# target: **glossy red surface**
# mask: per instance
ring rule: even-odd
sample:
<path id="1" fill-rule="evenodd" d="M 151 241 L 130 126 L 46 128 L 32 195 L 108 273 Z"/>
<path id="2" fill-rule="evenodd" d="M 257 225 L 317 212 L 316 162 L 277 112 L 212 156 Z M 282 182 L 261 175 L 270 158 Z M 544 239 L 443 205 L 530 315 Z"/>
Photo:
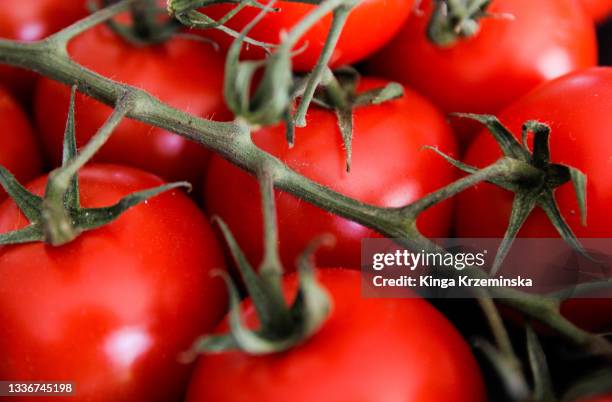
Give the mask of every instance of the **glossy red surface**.
<path id="1" fill-rule="evenodd" d="M 318 333 L 304 343 L 285 352 L 262 356 L 250 356 L 241 352 L 230 352 L 200 357 L 189 388 L 187 402 L 347 402 L 406 402 L 410 401 L 429 402 L 478 402 L 486 400 L 484 388 L 478 367 L 466 343 L 452 326 L 442 315 L 423 299 L 362 299 L 360 292 L 360 274 L 351 270 L 327 269 L 318 271 L 319 278 L 332 297 L 333 307 L 330 317 Z M 246 324 L 255 326 L 257 322 L 254 307 L 247 301 L 243 309 Z M 296 292 L 296 277 L 291 275 L 285 279 L 285 292 L 289 300 Z"/>
<path id="2" fill-rule="evenodd" d="M 224 266 L 219 247 L 205 218 L 192 201 L 179 191 L 172 191 L 131 209 L 112 224 L 85 234 L 67 245 L 55 248 L 41 243 L 0 247 L 0 355 L 0 377 L 4 380 L 70 380 L 76 382 L 76 396 L 52 399 L 76 402 L 161 402 L 180 401 L 192 367 L 177 363 L 178 354 L 188 348 L 196 337 L 214 328 L 225 312 L 226 298 L 223 281 L 211 277 L 210 271 Z M 80 171 L 82 205 L 89 207 L 107 206 L 129 193 L 162 184 L 155 176 L 134 169 L 109 165 L 93 165 Z M 0 206 L 0 233 L 23 227 L 27 222 L 11 201 Z M 40 178 L 31 183 L 29 188 L 40 194 L 44 189 L 46 178 Z M 39 401 L 39 397 L 14 397 L 14 402 Z"/>
<path id="3" fill-rule="evenodd" d="M 86 15 L 86 0 L 19 0 L 15 1 L 3 1 L 0 10 L 0 38 L 16 39 L 23 41 L 33 41 L 42 39 Z M 12 93 L 21 100 L 27 100 L 31 94 L 37 77 L 34 73 L 5 66 L 0 64 L 0 84 L 4 85 L 10 89 Z"/>
<path id="4" fill-rule="evenodd" d="M 366 57 L 384 45 L 396 34 L 413 10 L 414 0 L 362 0 L 349 16 L 331 60 L 330 65 L 334 67 L 354 63 Z M 272 44 L 278 44 L 283 34 L 288 31 L 312 11 L 315 6 L 284 1 L 277 1 L 273 6 L 281 11 L 268 13 L 249 33 L 250 38 Z M 299 71 L 307 71 L 313 68 L 322 50 L 327 37 L 332 19 L 330 14 L 311 28 L 295 46 L 296 54 L 293 60 L 293 68 Z M 225 25 L 239 32 L 260 13 L 258 8 L 248 7 L 241 11 Z M 204 31 L 194 31 L 211 38 L 227 49 L 234 39 L 218 30 L 206 30 Z M 211 17 L 217 20 L 233 9 L 234 5 L 213 5 L 201 10 Z M 242 53 L 247 58 L 262 58 L 266 54 L 259 48 L 251 46 Z"/>
<path id="5" fill-rule="evenodd" d="M 447 112 L 495 113 L 542 83 L 581 68 L 595 66 L 597 62 L 597 45 L 593 22 L 574 0 L 494 0 L 488 10 L 492 13 L 504 13 L 512 15 L 513 19 L 489 18 L 481 20 L 481 28 L 476 36 L 461 41 L 450 47 L 442 48 L 431 43 L 426 36 L 426 27 L 431 11 L 431 0 L 425 0 L 421 8 L 427 12 L 413 15 L 393 41 L 374 57 L 369 65 L 370 70 L 376 74 L 402 82 L 423 94 Z M 469 137 L 472 130 L 464 129 L 464 136 Z"/>
<path id="6" fill-rule="evenodd" d="M 9 93 L 0 87 L 0 165 L 9 170 L 22 184 L 32 179 L 41 172 L 42 165 L 39 147 L 27 117 L 25 113 Z M 6 198 L 6 194 L 0 186 L 0 202 Z"/>

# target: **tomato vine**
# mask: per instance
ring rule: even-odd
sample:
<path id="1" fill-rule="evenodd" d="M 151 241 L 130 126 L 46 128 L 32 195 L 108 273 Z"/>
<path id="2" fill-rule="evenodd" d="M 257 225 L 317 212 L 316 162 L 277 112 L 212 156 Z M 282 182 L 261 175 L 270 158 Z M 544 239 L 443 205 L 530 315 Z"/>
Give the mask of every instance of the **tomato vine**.
<path id="1" fill-rule="evenodd" d="M 267 98 L 260 106 L 268 108 L 271 102 L 279 101 L 263 120 L 239 118 L 231 122 L 217 122 L 194 116 L 169 106 L 142 90 L 115 81 L 84 68 L 70 58 L 67 49 L 68 42 L 77 35 L 130 9 L 136 0 L 125 0 L 105 8 L 45 39 L 29 43 L 0 39 L 0 63 L 32 70 L 59 82 L 76 86 L 79 91 L 102 102 L 119 109 L 121 115 L 170 131 L 196 142 L 218 153 L 232 163 L 249 172 L 256 173 L 264 166 L 269 170 L 274 186 L 326 210 L 371 228 L 413 249 L 439 251 L 438 246 L 420 233 L 416 226 L 416 217 L 430 207 L 480 182 L 486 181 L 497 183 L 541 181 L 543 172 L 518 158 L 506 156 L 486 168 L 478 170 L 423 198 L 400 208 L 383 208 L 366 204 L 340 194 L 298 174 L 276 158 L 257 147 L 250 138 L 251 125 L 287 118 L 286 112 L 291 98 L 286 92 L 289 88 L 276 86 L 272 78 L 261 86 L 261 98 Z M 612 358 L 612 345 L 604 338 L 579 329 L 559 314 L 559 301 L 553 298 L 529 295 L 511 289 L 491 290 L 492 296 L 500 296 L 499 301 L 552 328 L 569 340 L 590 351 Z M 346 12 L 356 4 L 354 0 L 302 1 L 319 5 L 307 19 L 306 23 L 299 25 L 286 36 L 293 40 L 308 29 L 308 25 L 325 13 L 340 9 Z M 290 74 L 291 46 L 287 45 L 264 67 L 271 77 L 274 71 L 282 71 L 285 76 Z M 326 67 L 324 58 L 312 74 L 314 78 L 306 92 L 308 94 L 318 85 Z M 343 18 L 336 18 L 337 26 L 342 26 Z M 123 104 L 129 98 L 129 109 Z M 329 35 L 332 44 L 336 35 Z"/>

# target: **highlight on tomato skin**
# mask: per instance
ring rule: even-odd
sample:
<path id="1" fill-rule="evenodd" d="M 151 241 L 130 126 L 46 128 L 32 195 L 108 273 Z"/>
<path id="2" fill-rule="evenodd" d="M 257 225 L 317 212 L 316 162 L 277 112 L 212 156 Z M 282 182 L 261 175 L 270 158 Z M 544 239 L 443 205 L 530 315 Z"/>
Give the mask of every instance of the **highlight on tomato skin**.
<path id="1" fill-rule="evenodd" d="M 359 62 L 379 49 L 395 35 L 413 10 L 415 0 L 366 0 L 359 3 L 351 13 L 344 27 L 330 63 L 331 68 Z M 248 34 L 250 38 L 270 44 L 279 44 L 284 33 L 289 31 L 293 27 L 314 9 L 313 5 L 278 0 L 273 6 L 281 11 L 268 13 Z M 308 31 L 295 47 L 296 53 L 292 60 L 294 70 L 301 72 L 308 72 L 315 66 L 327 37 L 333 16 L 328 15 Z M 261 11 L 254 7 L 246 7 L 224 25 L 240 33 Z M 194 30 L 194 32 L 212 39 L 227 49 L 232 42 L 233 38 L 217 30 Z M 219 4 L 205 7 L 200 11 L 216 20 L 224 16 L 236 6 L 234 5 Z M 241 54 L 246 58 L 262 59 L 265 55 L 261 48 L 250 46 Z"/>
<path id="2" fill-rule="evenodd" d="M 353 161 L 350 172 L 346 172 L 346 152 L 334 112 L 313 107 L 307 116 L 308 126 L 296 129 L 295 146 L 288 148 L 282 126 L 264 128 L 251 134 L 256 145 L 278 157 L 298 172 L 345 195 L 379 206 L 400 207 L 453 181 L 456 177 L 456 170 L 432 151 L 423 149 L 424 146 L 436 146 L 445 152 L 456 154 L 456 142 L 442 114 L 426 100 L 408 87 L 403 98 L 376 105 L 358 107 L 354 111 L 354 132 L 352 144 Z M 323 233 L 334 234 L 337 246 L 329 250 L 319 250 L 317 260 L 321 265 L 360 267 L 361 239 L 379 236 L 372 230 L 329 213 L 287 194 L 276 191 L 281 255 L 286 270 L 294 270 L 296 258 L 314 238 Z M 210 162 L 204 187 L 204 196 L 207 212 L 211 215 L 218 215 L 226 221 L 251 263 L 256 264 L 263 254 L 260 236 L 262 224 L 258 185 L 255 179 L 215 154 Z M 450 234 L 453 200 L 434 207 L 419 218 L 418 226 L 428 236 L 442 238 Z M 386 85 L 387 81 L 364 76 L 358 91 L 364 91 Z"/>
<path id="3" fill-rule="evenodd" d="M 318 334 L 295 348 L 273 355 L 251 356 L 242 352 L 227 352 L 200 356 L 185 402 L 221 402 L 339 402 L 352 401 L 375 402 L 390 400 L 429 402 L 445 401 L 452 402 L 482 402 L 486 401 L 483 381 L 478 367 L 469 347 L 448 321 L 426 301 L 420 298 L 400 299 L 365 299 L 360 294 L 360 274 L 352 269 L 317 269 L 318 278 L 332 297 L 332 313 Z M 253 327 L 257 324 L 254 308 L 248 300 L 243 303 L 243 312 L 246 325 Z M 286 298 L 291 300 L 296 291 L 296 275 L 292 274 L 284 278 L 283 285 Z M 224 324 L 218 329 L 222 332 L 226 329 Z"/>
<path id="4" fill-rule="evenodd" d="M 38 144 L 29 120 L 25 112 L 13 97 L 4 89 L 0 85 L 0 165 L 7 169 L 22 182 L 26 182 L 34 178 L 42 172 L 42 162 Z M 8 194 L 0 187 L 0 202 L 4 200 Z"/>
<path id="5" fill-rule="evenodd" d="M 86 0 L 20 0 L 11 4 L 5 0 L 0 8 L 0 38 L 15 39 L 25 41 L 33 41 L 42 39 L 81 18 L 87 16 Z M 28 71 L 7 66 L 0 64 L 0 85 L 4 86 L 22 102 L 27 103 L 33 91 L 37 75 Z"/>
<path id="6" fill-rule="evenodd" d="M 0 247 L 0 318 L 4 324 L 0 328 L 0 378 L 15 380 L 70 380 L 76 383 L 78 397 L 69 397 L 77 401 L 116 402 L 180 402 L 193 367 L 177 363 L 177 355 L 190 346 L 194 338 L 213 329 L 226 311 L 226 292 L 221 280 L 212 276 L 210 271 L 224 267 L 221 250 L 205 217 L 187 196 L 176 190 L 158 196 L 129 210 L 116 221 L 102 228 L 85 233 L 66 246 L 54 247 L 39 243 Z M 111 205 L 127 194 L 162 184 L 160 179 L 143 171 L 115 165 L 89 165 L 79 173 L 82 205 L 93 208 Z M 0 234 L 23 226 L 28 222 L 11 200 L 0 205 Z M 29 183 L 28 188 L 38 194 L 44 192 L 46 180 L 44 176 Z"/>
<path id="7" fill-rule="evenodd" d="M 403 83 L 426 96 L 447 113 L 460 112 L 494 114 L 542 83 L 578 69 L 595 66 L 597 62 L 597 42 L 593 22 L 575 0 L 494 0 L 488 9 L 489 13 L 507 15 L 512 17 L 486 17 L 479 20 L 480 28 L 473 37 L 461 39 L 445 48 L 431 43 L 426 33 L 428 20 L 431 14 L 432 0 L 423 0 L 421 8 L 425 13 L 412 15 L 400 33 L 381 51 L 369 61 L 367 68 L 371 73 Z M 465 143 L 469 142 L 478 126 L 459 126 L 460 140 Z"/>
<path id="8" fill-rule="evenodd" d="M 173 38 L 162 44 L 143 46 L 132 45 L 105 26 L 101 25 L 87 31 L 70 42 L 68 50 L 72 57 L 87 68 L 119 81 L 145 90 L 169 104 L 198 116 L 221 121 L 231 120 L 231 115 L 225 105 L 223 95 L 224 57 L 211 44 L 183 38 Z M 97 162 L 114 163 L 141 168 L 156 174 L 169 181 L 186 180 L 192 183 L 200 183 L 210 153 L 204 147 L 168 131 L 131 120 L 125 120 L 114 132 L 111 138 L 94 158 Z M 70 88 L 47 78 L 42 78 L 36 88 L 34 103 L 35 118 L 46 155 L 55 167 L 60 163 L 66 115 L 70 97 Z M 79 93 L 76 102 L 77 141 L 79 146 L 84 145 L 111 114 L 111 108 Z"/>

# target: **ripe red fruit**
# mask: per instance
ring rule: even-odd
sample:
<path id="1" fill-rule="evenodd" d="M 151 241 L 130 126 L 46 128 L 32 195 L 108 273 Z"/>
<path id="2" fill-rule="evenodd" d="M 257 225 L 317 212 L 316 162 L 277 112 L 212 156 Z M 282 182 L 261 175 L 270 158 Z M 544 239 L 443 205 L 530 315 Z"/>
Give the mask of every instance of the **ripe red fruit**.
<path id="1" fill-rule="evenodd" d="M 414 0 L 370 0 L 363 1 L 353 9 L 346 23 L 337 46 L 331 59 L 330 66 L 335 67 L 354 63 L 370 55 L 390 40 L 401 27 L 413 9 Z M 279 44 L 284 33 L 288 31 L 313 10 L 316 6 L 286 1 L 278 1 L 273 5 L 280 11 L 268 13 L 248 34 L 250 38 L 272 44 Z M 312 69 L 316 63 L 322 50 L 330 28 L 332 17 L 328 15 L 307 32 L 296 46 L 297 53 L 293 59 L 293 66 L 295 70 L 304 72 Z M 246 7 L 224 25 L 236 31 L 242 31 L 261 11 L 253 7 Z M 208 6 L 200 11 L 217 20 L 226 14 L 236 6 L 221 4 Z M 217 30 L 197 31 L 216 41 L 227 49 L 234 39 Z M 242 54 L 247 58 L 263 58 L 265 54 L 262 49 L 250 45 Z"/>
<path id="2" fill-rule="evenodd" d="M 393 41 L 374 57 L 369 67 L 374 73 L 406 84 L 422 93 L 446 112 L 495 113 L 542 83 L 581 68 L 595 66 L 597 62 L 597 44 L 593 22 L 574 0 L 493 0 L 488 10 L 492 13 L 506 13 L 512 15 L 514 19 L 486 18 L 480 19 L 481 27 L 477 34 L 470 38 L 461 40 L 449 47 L 439 47 L 428 40 L 426 33 L 426 26 L 431 14 L 431 0 L 424 0 L 422 8 L 426 13 L 413 15 Z M 464 128 L 466 140 L 470 133 Z"/>
<path id="3" fill-rule="evenodd" d="M 222 253 L 206 219 L 191 200 L 179 191 L 171 191 L 132 208 L 111 224 L 85 233 L 69 244 L 59 247 L 36 243 L 0 247 L 0 355 L 0 377 L 4 380 L 39 380 L 76 381 L 76 396 L 68 398 L 75 401 L 116 402 L 161 402 L 180 401 L 191 370 L 190 366 L 179 364 L 176 357 L 191 344 L 197 336 L 214 328 L 225 312 L 226 296 L 222 281 L 211 276 L 211 270 L 223 267 Z M 86 207 L 110 206 L 127 194 L 162 184 L 161 180 L 150 174 L 130 168 L 111 165 L 91 165 L 80 172 L 81 202 Z M 0 208 L 0 233 L 24 227 L 27 221 L 12 201 L 6 201 Z M 39 195 L 45 190 L 46 181 L 44 177 L 31 182 L 28 188 Z"/>
<path id="4" fill-rule="evenodd" d="M 39 149 L 29 122 L 24 112 L 17 103 L 5 90 L 0 87 L 0 164 L 15 176 L 20 182 L 26 182 L 32 179 L 41 172 L 42 166 Z M 6 198 L 6 194 L 0 186 L 0 202 Z"/>
<path id="5" fill-rule="evenodd" d="M 22 41 L 33 41 L 42 39 L 86 15 L 86 0 L 20 0 L 8 3 L 4 2 L 0 10 L 0 38 L 16 39 Z M 27 100 L 32 93 L 37 76 L 28 71 L 0 65 L 0 84 L 5 86 L 17 97 L 23 101 Z"/>
<path id="6" fill-rule="evenodd" d="M 188 391 L 187 402 L 213 401 L 218 402 L 344 402 L 348 401 L 375 402 L 391 400 L 429 402 L 477 402 L 486 400 L 483 382 L 477 365 L 466 343 L 448 321 L 424 299 L 366 299 L 360 295 L 360 274 L 350 270 L 322 269 L 318 271 L 318 279 L 330 294 L 333 303 L 331 315 L 317 334 L 304 343 L 284 352 L 254 357 L 240 351 L 201 356 Z M 243 305 L 245 323 L 254 328 L 258 320 L 249 298 Z M 296 275 L 290 275 L 284 279 L 284 291 L 288 300 L 292 300 L 296 292 Z"/>

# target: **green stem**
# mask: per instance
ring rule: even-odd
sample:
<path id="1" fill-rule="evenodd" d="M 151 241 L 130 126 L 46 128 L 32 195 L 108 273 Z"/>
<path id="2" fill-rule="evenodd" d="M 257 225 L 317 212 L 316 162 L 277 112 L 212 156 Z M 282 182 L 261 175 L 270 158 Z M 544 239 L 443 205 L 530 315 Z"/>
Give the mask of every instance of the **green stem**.
<path id="1" fill-rule="evenodd" d="M 67 44 L 71 39 L 93 27 L 114 17 L 121 13 L 129 10 L 130 8 L 137 0 L 123 0 L 113 5 L 100 10 L 83 19 L 78 21 L 58 32 L 48 37 L 44 41 L 34 43 L 46 43 L 46 46 L 52 47 L 54 46 L 64 52 L 67 52 Z"/>
<path id="2" fill-rule="evenodd" d="M 295 119 L 297 128 L 306 126 L 306 115 L 318 86 L 320 84 L 326 69 L 335 49 L 347 19 L 353 8 L 350 4 L 338 8 L 334 11 L 332 24 L 322 52 L 313 70 L 310 74 L 306 88 L 296 114 Z"/>
<path id="3" fill-rule="evenodd" d="M 72 218 L 64 203 L 65 195 L 78 172 L 106 142 L 114 130 L 126 115 L 130 107 L 128 98 L 121 98 L 114 111 L 106 122 L 78 156 L 68 161 L 66 165 L 53 171 L 49 175 L 43 206 L 42 214 L 47 242 L 53 245 L 61 245 L 73 240 L 79 234 L 77 228 L 73 226 Z"/>
<path id="4" fill-rule="evenodd" d="M 517 367 L 521 367 L 519 361 L 516 357 L 510 338 L 499 313 L 493 301 L 487 294 L 477 298 L 478 302 L 486 317 L 497 345 L 500 351 L 506 358 L 515 362 Z"/>
<path id="5" fill-rule="evenodd" d="M 527 165 L 514 159 L 508 158 L 503 158 L 485 168 L 478 170 L 474 173 L 464 177 L 406 206 L 400 209 L 405 213 L 414 219 L 421 213 L 439 203 L 454 196 L 468 188 L 473 186 L 481 182 L 491 180 L 495 178 L 502 178 L 508 180 L 515 180 L 522 177 L 529 178 L 539 173 Z"/>

